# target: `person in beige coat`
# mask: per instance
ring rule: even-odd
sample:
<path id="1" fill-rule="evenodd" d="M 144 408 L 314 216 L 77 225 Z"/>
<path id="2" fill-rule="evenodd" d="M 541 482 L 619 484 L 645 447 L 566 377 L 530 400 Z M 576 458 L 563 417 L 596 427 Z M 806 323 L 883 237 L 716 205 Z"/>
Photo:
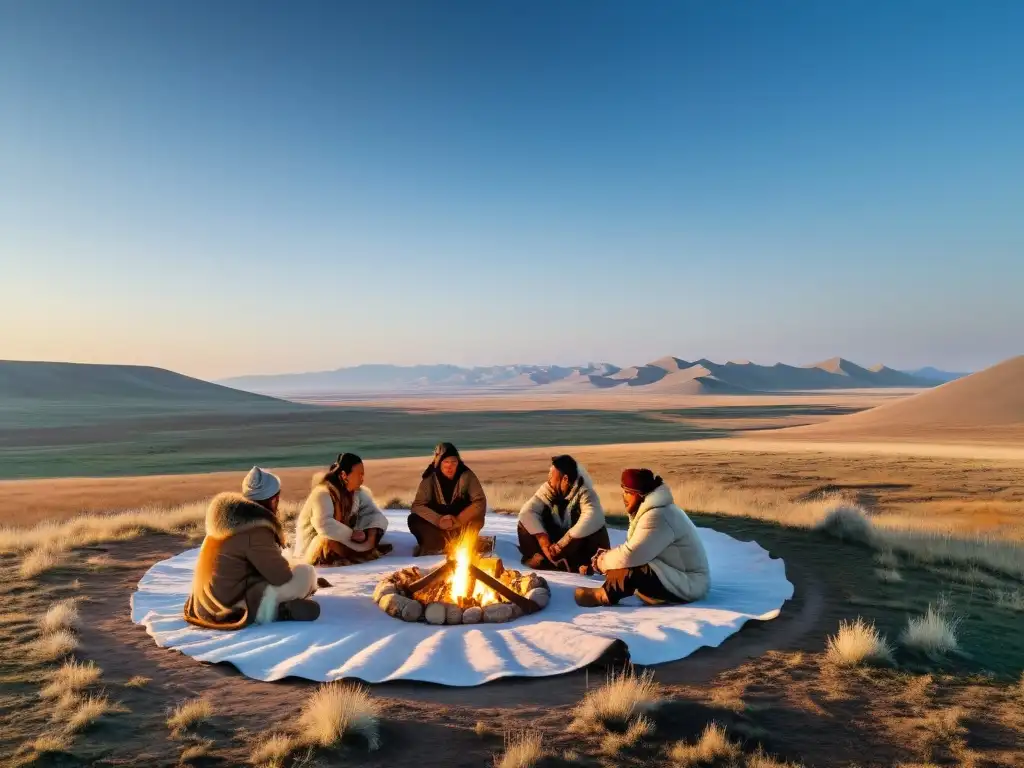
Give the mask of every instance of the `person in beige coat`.
<path id="1" fill-rule="evenodd" d="M 282 553 L 285 541 L 282 525 L 277 515 L 281 485 L 277 476 L 254 466 L 243 482 L 243 493 L 224 492 L 214 497 L 208 506 L 205 522 L 205 536 L 196 562 L 191 593 L 184 606 L 184 620 L 203 629 L 236 630 L 250 625 L 285 620 L 313 621 L 320 615 L 319 605 L 310 599 L 317 586 L 315 569 L 308 565 L 290 566 Z"/>
<path id="2" fill-rule="evenodd" d="M 343 452 L 327 471 L 314 475 L 312 489 L 297 517 L 292 558 L 312 565 L 341 566 L 374 560 L 391 551 L 392 545 L 380 542 L 388 526 L 388 520 L 377 506 L 370 491 L 362 486 L 365 475 L 364 464 L 358 455 Z"/>
<path id="3" fill-rule="evenodd" d="M 650 469 L 628 469 L 623 472 L 621 483 L 625 507 L 630 519 L 626 542 L 615 548 L 598 553 L 593 560 L 594 570 L 605 575 L 604 585 L 598 589 L 578 588 L 575 595 L 577 604 L 587 607 L 616 604 L 624 598 L 635 594 L 648 604 L 692 602 L 704 598 L 710 589 L 710 571 L 707 556 L 696 527 L 683 510 L 674 503 L 671 491 Z"/>

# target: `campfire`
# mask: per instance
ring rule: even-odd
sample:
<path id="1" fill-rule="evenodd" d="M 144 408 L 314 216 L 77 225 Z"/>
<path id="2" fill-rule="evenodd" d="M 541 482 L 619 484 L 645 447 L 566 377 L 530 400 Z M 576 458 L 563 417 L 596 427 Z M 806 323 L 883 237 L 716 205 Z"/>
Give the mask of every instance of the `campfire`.
<path id="1" fill-rule="evenodd" d="M 482 622 L 507 622 L 543 609 L 551 597 L 546 580 L 534 573 L 506 570 L 500 558 L 492 556 L 494 537 L 479 537 L 475 531 L 469 531 L 454 542 L 447 552 L 446 562 L 425 573 L 415 566 L 400 570 L 382 580 L 376 587 L 373 598 L 380 608 L 393 617 L 412 622 L 423 620 L 431 624 L 469 624 Z"/>

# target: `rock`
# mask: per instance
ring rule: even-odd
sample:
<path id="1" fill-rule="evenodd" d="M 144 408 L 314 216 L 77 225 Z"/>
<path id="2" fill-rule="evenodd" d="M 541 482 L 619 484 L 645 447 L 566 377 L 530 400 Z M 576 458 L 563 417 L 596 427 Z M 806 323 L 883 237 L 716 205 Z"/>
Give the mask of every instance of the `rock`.
<path id="1" fill-rule="evenodd" d="M 423 604 L 415 600 L 410 600 L 408 604 L 404 606 L 401 612 L 401 619 L 408 622 L 417 622 L 423 617 L 424 611 Z"/>
<path id="2" fill-rule="evenodd" d="M 485 622 L 492 623 L 498 623 L 510 621 L 513 617 L 512 604 L 506 603 L 497 603 L 486 606 L 483 610 L 483 618 Z"/>
<path id="3" fill-rule="evenodd" d="M 437 625 L 445 624 L 446 618 L 446 608 L 444 604 L 436 602 L 432 602 L 426 608 L 424 614 L 425 620 L 428 624 Z"/>
<path id="4" fill-rule="evenodd" d="M 379 604 L 381 600 L 385 595 L 397 593 L 397 588 L 395 584 L 387 580 L 379 582 L 373 594 L 373 600 Z"/>
<path id="5" fill-rule="evenodd" d="M 536 603 L 542 608 L 546 607 L 550 600 L 550 591 L 545 588 L 539 587 L 529 591 L 525 596 Z"/>
<path id="6" fill-rule="evenodd" d="M 523 616 L 524 612 L 522 608 L 516 604 L 511 604 L 512 612 L 511 619 L 517 619 Z"/>
<path id="7" fill-rule="evenodd" d="M 482 620 L 483 610 L 478 607 L 470 607 L 463 612 L 462 617 L 462 624 L 473 624 L 478 623 Z"/>
<path id="8" fill-rule="evenodd" d="M 401 619 L 404 608 L 409 604 L 415 602 L 409 598 L 403 596 L 396 593 L 383 595 L 379 603 L 379 607 L 391 616 Z"/>
<path id="9" fill-rule="evenodd" d="M 523 577 L 520 582 L 521 590 L 520 589 L 521 594 L 525 594 L 534 589 L 541 588 L 543 583 L 541 577 L 531 572 Z"/>
<path id="10" fill-rule="evenodd" d="M 458 605 L 450 604 L 445 604 L 446 614 L 446 618 L 445 623 L 451 625 L 463 623 L 463 611 Z"/>

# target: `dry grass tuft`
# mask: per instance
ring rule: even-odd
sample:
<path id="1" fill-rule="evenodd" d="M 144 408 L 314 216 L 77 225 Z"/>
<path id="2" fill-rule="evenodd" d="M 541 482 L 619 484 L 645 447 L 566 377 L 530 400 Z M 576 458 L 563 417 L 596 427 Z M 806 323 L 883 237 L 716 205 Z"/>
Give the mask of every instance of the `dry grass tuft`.
<path id="1" fill-rule="evenodd" d="M 31 645 L 30 654 L 36 660 L 42 662 L 60 660 L 74 651 L 78 645 L 77 637 L 69 630 L 61 630 L 45 634 L 36 639 Z"/>
<path id="2" fill-rule="evenodd" d="M 19 568 L 19 573 L 23 578 L 30 579 L 61 566 L 64 561 L 63 553 L 46 548 L 39 548 L 31 551 L 23 558 Z"/>
<path id="3" fill-rule="evenodd" d="M 875 554 L 874 559 L 876 563 L 884 569 L 897 569 L 900 564 L 900 559 L 892 550 L 884 549 Z"/>
<path id="4" fill-rule="evenodd" d="M 724 728 L 717 723 L 709 723 L 696 743 L 691 745 L 683 741 L 677 742 L 668 753 L 672 763 L 680 768 L 687 768 L 712 764 L 718 761 L 733 760 L 737 758 L 741 751 L 737 745 L 729 741 L 727 734 Z"/>
<path id="5" fill-rule="evenodd" d="M 603 754 L 613 756 L 618 754 L 625 749 L 634 746 L 644 738 L 652 733 L 655 728 L 654 723 L 645 716 L 641 715 L 632 721 L 624 733 L 610 732 L 605 735 L 601 742 L 600 749 Z"/>
<path id="6" fill-rule="evenodd" d="M 477 721 L 475 725 L 474 730 L 477 736 L 484 737 L 490 733 L 490 728 L 482 721 Z"/>
<path id="7" fill-rule="evenodd" d="M 39 736 L 28 746 L 38 755 L 45 755 L 65 752 L 70 748 L 71 742 L 70 738 L 66 734 L 60 733 L 47 733 Z"/>
<path id="8" fill-rule="evenodd" d="M 96 682 L 101 677 L 101 669 L 93 663 L 80 663 L 73 660 L 64 663 L 62 667 L 52 674 L 50 681 L 39 693 L 45 699 L 56 699 L 66 693 L 74 693 L 85 689 Z"/>
<path id="9" fill-rule="evenodd" d="M 77 626 L 79 619 L 77 600 L 73 598 L 67 598 L 51 605 L 40 621 L 40 627 L 44 633 L 50 633 L 65 629 L 71 629 Z"/>
<path id="10" fill-rule="evenodd" d="M 293 738 L 286 734 L 277 733 L 260 738 L 254 746 L 250 754 L 250 762 L 254 765 L 263 768 L 279 768 L 284 765 L 285 760 L 296 750 L 297 744 Z"/>
<path id="11" fill-rule="evenodd" d="M 768 755 L 759 747 L 758 751 L 746 757 L 745 768 L 802 768 L 802 765 L 782 761 Z"/>
<path id="12" fill-rule="evenodd" d="M 561 754 L 561 758 L 564 762 L 571 763 L 576 763 L 579 759 L 579 754 L 575 751 L 571 749 L 565 749 Z"/>
<path id="13" fill-rule="evenodd" d="M 195 724 L 208 720 L 213 714 L 213 705 L 208 699 L 197 698 L 182 702 L 176 707 L 167 720 L 167 726 L 174 733 L 178 733 Z"/>
<path id="14" fill-rule="evenodd" d="M 839 667 L 851 667 L 866 663 L 892 663 L 892 650 L 872 623 L 868 623 L 859 617 L 854 622 L 842 620 L 837 635 L 828 638 L 825 658 L 827 662 Z"/>
<path id="15" fill-rule="evenodd" d="M 921 617 L 911 617 L 900 637 L 900 643 L 905 647 L 932 657 L 938 657 L 957 650 L 958 644 L 956 634 L 960 619 L 947 616 L 944 606 L 940 603 L 938 607 L 929 604 L 926 614 Z"/>
<path id="16" fill-rule="evenodd" d="M 75 733 L 85 729 L 106 714 L 125 711 L 121 706 L 110 703 L 106 696 L 91 696 L 79 701 L 78 705 L 72 713 L 65 725 L 67 732 Z"/>
<path id="17" fill-rule="evenodd" d="M 899 571 L 892 569 L 876 569 L 875 573 L 880 582 L 888 584 L 899 583 L 903 581 L 902 576 Z"/>
<path id="18" fill-rule="evenodd" d="M 605 723 L 612 722 L 626 723 L 635 716 L 649 712 L 656 708 L 660 702 L 660 689 L 653 680 L 653 673 L 649 670 L 637 675 L 631 668 L 618 674 L 612 673 L 605 684 L 588 692 L 576 709 L 574 721 L 570 728 L 580 732 L 603 727 Z"/>
<path id="19" fill-rule="evenodd" d="M 876 539 L 872 523 L 861 508 L 855 505 L 841 504 L 833 507 L 814 528 L 840 540 L 862 544 L 873 544 Z"/>
<path id="20" fill-rule="evenodd" d="M 506 734 L 504 754 L 495 757 L 494 762 L 495 768 L 531 768 L 543 757 L 542 738 L 539 733 L 530 731 L 522 731 Z"/>
<path id="21" fill-rule="evenodd" d="M 179 764 L 187 764 L 205 757 L 209 757 L 214 745 L 212 740 L 207 739 L 195 742 L 183 749 L 179 759 Z"/>
<path id="22" fill-rule="evenodd" d="M 998 606 L 1012 610 L 1024 612 L 1024 590 L 1018 589 L 1012 590 L 993 590 L 993 596 Z"/>
<path id="23" fill-rule="evenodd" d="M 346 736 L 357 735 L 365 739 L 370 750 L 374 751 L 380 747 L 379 723 L 380 705 L 363 686 L 352 686 L 335 683 L 329 683 L 319 687 L 308 699 L 300 716 L 299 724 L 304 742 L 321 746 L 328 746 L 338 743 Z"/>
<path id="24" fill-rule="evenodd" d="M 131 677 L 127 682 L 123 683 L 125 687 L 134 688 L 143 688 L 151 682 L 151 678 L 139 675 Z"/>

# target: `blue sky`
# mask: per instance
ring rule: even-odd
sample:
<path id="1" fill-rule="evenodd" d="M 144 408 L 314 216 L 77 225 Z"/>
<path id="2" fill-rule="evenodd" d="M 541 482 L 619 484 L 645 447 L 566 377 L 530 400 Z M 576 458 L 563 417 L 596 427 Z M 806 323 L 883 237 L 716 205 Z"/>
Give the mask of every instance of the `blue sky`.
<path id="1" fill-rule="evenodd" d="M 918 2 L 438 3 L 160 3 L 3 0 L 0 17 L 0 358 L 145 363 L 206 377 L 330 368 L 364 362 L 485 364 L 515 362 L 640 362 L 663 355 L 801 363 L 841 354 L 862 363 L 976 369 L 1021 352 L 1024 307 L 1024 2 Z"/>

